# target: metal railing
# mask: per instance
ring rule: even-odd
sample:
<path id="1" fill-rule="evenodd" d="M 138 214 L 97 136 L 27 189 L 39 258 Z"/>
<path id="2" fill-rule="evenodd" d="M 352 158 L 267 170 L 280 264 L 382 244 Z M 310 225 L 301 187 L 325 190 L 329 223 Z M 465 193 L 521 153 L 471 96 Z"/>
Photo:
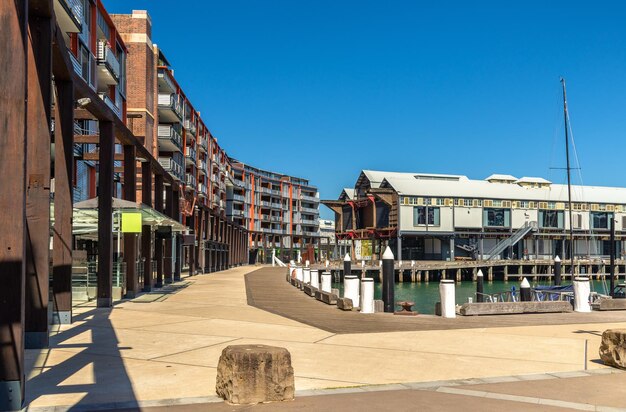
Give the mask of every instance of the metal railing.
<path id="1" fill-rule="evenodd" d="M 182 151 L 182 138 L 177 128 L 172 125 L 158 125 L 158 139 L 167 139 L 171 140 L 178 149 Z"/>
<path id="2" fill-rule="evenodd" d="M 119 83 L 120 73 L 120 64 L 116 57 L 114 52 L 106 41 L 99 41 L 97 49 L 97 61 L 99 65 L 104 65 L 109 71 L 115 80 Z"/>

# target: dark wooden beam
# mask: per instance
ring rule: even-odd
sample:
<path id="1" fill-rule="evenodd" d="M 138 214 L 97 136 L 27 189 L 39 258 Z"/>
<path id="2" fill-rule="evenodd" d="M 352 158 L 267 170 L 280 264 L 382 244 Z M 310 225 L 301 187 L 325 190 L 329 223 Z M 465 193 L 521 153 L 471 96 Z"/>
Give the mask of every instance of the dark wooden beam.
<path id="1" fill-rule="evenodd" d="M 0 176 L 4 177 L 0 186 L 0 238 L 2 242 L 0 249 L 0 278 L 2 283 L 0 289 L 0 410 L 17 411 L 23 407 L 24 391 L 24 311 L 25 293 L 24 289 L 25 275 L 25 209 L 26 121 L 26 83 L 27 63 L 26 50 L 27 2 L 23 0 L 0 1 L 0 56 L 0 101 Z"/>
<path id="2" fill-rule="evenodd" d="M 112 201 L 114 193 L 113 178 L 115 139 L 114 126 L 112 122 L 100 120 L 99 125 L 100 130 L 99 157 L 98 200 L 98 260 L 97 283 L 97 307 L 112 307 L 113 242 L 113 214 Z"/>
<path id="3" fill-rule="evenodd" d="M 86 161 L 98 161 L 100 160 L 100 156 L 99 151 L 95 151 L 97 152 L 91 152 L 83 153 L 82 158 Z M 114 153 L 112 158 L 116 161 L 123 161 L 125 156 L 121 153 Z"/>
<path id="4" fill-rule="evenodd" d="M 182 259 L 182 235 L 177 235 L 174 240 L 175 244 L 174 249 L 175 249 L 174 276 L 174 281 L 181 281 Z M 181 218 L 180 209 L 180 191 L 173 191 L 173 219 L 174 219 L 180 222 Z"/>
<path id="5" fill-rule="evenodd" d="M 144 261 L 143 290 L 145 292 L 151 292 L 153 284 L 152 261 L 152 233 L 150 225 L 142 225 L 142 246 L 141 255 Z M 152 172 L 150 164 L 145 161 L 142 165 L 142 203 L 152 208 Z"/>
<path id="6" fill-rule="evenodd" d="M 155 249 L 156 271 L 156 281 L 155 286 L 160 289 L 163 285 L 163 269 L 164 271 L 163 262 L 163 239 L 160 237 L 155 237 Z M 163 212 L 164 191 L 163 176 L 161 175 L 155 175 L 155 183 L 154 187 L 155 201 L 154 199 L 155 209 L 159 212 Z"/>
<path id="7" fill-rule="evenodd" d="M 97 145 L 99 142 L 99 135 L 75 135 L 74 138 L 74 142 L 77 144 L 92 144 Z"/>
<path id="8" fill-rule="evenodd" d="M 72 82 L 72 72 L 74 71 L 63 36 L 62 32 L 56 22 L 53 25 L 53 48 L 52 53 L 53 71 L 55 82 L 64 81 Z"/>
<path id="9" fill-rule="evenodd" d="M 50 111 L 52 102 L 51 90 L 52 67 L 51 62 L 52 40 L 51 18 L 29 15 L 28 68 L 27 72 L 28 92 L 27 122 L 28 126 L 26 146 L 27 146 L 26 243 L 25 326 L 25 348 L 40 349 L 48 346 L 48 311 L 50 267 L 50 254 L 49 250 L 50 234 L 50 170 L 51 118 Z"/>
<path id="10" fill-rule="evenodd" d="M 124 233 L 124 260 L 126 264 L 126 298 L 132 298 L 136 297 L 138 290 L 138 281 L 136 259 L 137 261 L 137 235 L 134 233 Z M 137 190 L 136 183 L 137 178 L 135 154 L 135 147 L 131 145 L 124 145 L 124 162 L 123 171 L 124 175 L 123 194 L 123 199 L 131 201 L 136 201 L 136 194 Z"/>
<path id="11" fill-rule="evenodd" d="M 55 85 L 56 92 L 55 105 L 55 149 L 54 172 L 55 182 L 53 242 L 53 279 L 52 283 L 53 295 L 53 323 L 68 324 L 72 322 L 72 303 L 71 284 L 72 278 L 72 224 L 73 210 L 72 206 L 73 198 L 73 172 L 74 168 L 73 149 L 73 106 L 74 98 L 72 82 L 56 80 Z"/>
<path id="12" fill-rule="evenodd" d="M 164 251 L 164 261 L 163 266 L 164 283 L 168 284 L 172 283 L 174 270 L 173 263 L 173 253 L 172 249 L 174 244 L 174 241 L 172 237 L 165 240 Z M 165 187 L 165 213 L 168 217 L 172 218 L 174 213 L 174 195 L 173 188 L 171 185 Z"/>

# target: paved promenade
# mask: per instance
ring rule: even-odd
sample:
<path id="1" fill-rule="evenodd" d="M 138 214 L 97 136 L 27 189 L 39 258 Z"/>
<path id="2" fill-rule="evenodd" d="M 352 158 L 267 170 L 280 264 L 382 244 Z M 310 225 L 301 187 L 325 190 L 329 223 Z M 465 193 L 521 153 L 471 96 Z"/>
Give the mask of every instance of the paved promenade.
<path id="1" fill-rule="evenodd" d="M 281 404 L 281 408 L 314 407 L 305 402 L 330 402 L 326 396 L 306 396 L 332 393 L 331 397 L 357 397 L 367 404 L 370 391 L 379 389 L 398 390 L 405 396 L 427 396 L 444 399 L 466 396 L 468 405 L 479 400 L 486 391 L 480 385 L 505 385 L 507 380 L 518 385 L 528 380 L 557 381 L 568 387 L 570 379 L 621 379 L 619 388 L 624 386 L 623 374 L 597 375 L 614 371 L 599 364 L 597 353 L 601 332 L 609 327 L 626 327 L 626 314 L 610 315 L 610 322 L 585 323 L 531 326 L 481 327 L 474 326 L 470 329 L 446 329 L 446 319 L 429 319 L 443 326 L 421 330 L 369 333 L 336 333 L 248 305 L 245 275 L 259 268 L 243 267 L 218 273 L 189 278 L 160 292 L 143 295 L 134 300 L 122 302 L 111 309 L 79 308 L 74 325 L 61 327 L 51 338 L 51 348 L 44 351 L 27 350 L 28 371 L 27 399 L 34 410 L 90 409 L 97 405 L 125 408 L 185 404 L 199 405 L 217 401 L 214 391 L 217 362 L 222 349 L 229 344 L 261 343 L 286 347 L 292 354 L 298 400 L 292 403 Z M 255 275 L 283 280 L 281 284 L 308 304 L 314 302 L 284 282 L 284 269 L 263 268 Z M 473 394 L 453 392 L 465 388 L 462 383 L 470 384 Z M 512 402 L 518 406 L 525 403 L 491 397 L 489 401 Z M 371 315 L 347 314 L 356 322 Z M 544 399 L 546 393 L 537 393 L 526 396 L 533 399 Z M 222 408 L 223 404 L 212 404 L 211 408 Z M 458 382 L 469 378 L 481 378 L 473 381 Z M 527 394 L 532 388 L 524 387 L 522 393 Z M 597 405 L 618 406 L 598 401 Z M 319 302 L 320 310 L 329 309 Z"/>

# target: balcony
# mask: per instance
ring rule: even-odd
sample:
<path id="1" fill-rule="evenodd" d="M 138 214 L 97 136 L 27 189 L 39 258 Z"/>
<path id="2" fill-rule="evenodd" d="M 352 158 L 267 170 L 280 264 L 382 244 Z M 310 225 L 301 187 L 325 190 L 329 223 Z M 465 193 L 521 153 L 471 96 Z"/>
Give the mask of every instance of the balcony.
<path id="1" fill-rule="evenodd" d="M 318 197 L 303 195 L 300 196 L 301 200 L 303 200 L 315 203 L 319 203 L 319 199 Z"/>
<path id="2" fill-rule="evenodd" d="M 195 122 L 189 119 L 186 119 L 184 122 L 184 126 L 187 131 L 193 135 L 196 136 L 196 131 L 197 131 L 196 127 Z"/>
<path id="3" fill-rule="evenodd" d="M 206 139 L 206 138 L 201 137 L 199 138 L 198 139 L 198 146 L 201 151 L 205 153 L 207 153 L 208 147 L 208 143 Z"/>
<path id="4" fill-rule="evenodd" d="M 198 185 L 198 195 L 201 196 L 206 197 L 207 195 L 207 188 L 205 184 L 201 183 L 199 184 Z"/>
<path id="5" fill-rule="evenodd" d="M 317 225 L 317 221 L 316 220 L 304 219 L 305 218 L 301 219 L 301 223 L 305 225 L 313 225 L 313 226 Z"/>
<path id="6" fill-rule="evenodd" d="M 104 101 L 107 106 L 115 113 L 118 118 L 121 118 L 121 110 L 106 93 L 99 93 L 99 95 Z"/>
<path id="7" fill-rule="evenodd" d="M 171 77 L 170 73 L 168 69 L 160 68 L 158 71 L 158 91 L 161 93 L 166 93 L 171 94 L 176 92 L 176 87 Z"/>
<path id="8" fill-rule="evenodd" d="M 244 202 L 245 202 L 245 197 L 241 195 L 233 195 L 233 201 Z"/>
<path id="9" fill-rule="evenodd" d="M 162 124 L 158 126 L 158 135 L 159 151 L 182 152 L 182 138 L 180 134 L 180 128 L 174 125 L 164 125 Z"/>
<path id="10" fill-rule="evenodd" d="M 270 216 L 268 215 L 262 215 L 264 214 L 260 215 L 260 220 L 265 222 L 269 222 L 270 220 Z"/>
<path id="11" fill-rule="evenodd" d="M 54 0 L 54 10 L 57 21 L 62 33 L 80 33 L 82 29 L 83 13 L 83 2 L 80 0 Z"/>
<path id="12" fill-rule="evenodd" d="M 206 161 L 202 160 L 198 160 L 197 165 L 198 170 L 201 174 L 206 175 L 206 168 L 207 166 Z"/>
<path id="13" fill-rule="evenodd" d="M 317 215 L 319 214 L 319 212 L 317 208 L 313 208 L 301 207 L 301 211 L 307 213 L 309 213 Z"/>
<path id="14" fill-rule="evenodd" d="M 99 41 L 97 48 L 97 62 L 98 68 L 97 73 L 99 85 L 103 85 L 110 86 L 118 84 L 120 79 L 120 64 L 117 59 L 114 52 L 106 41 Z"/>
<path id="15" fill-rule="evenodd" d="M 247 217 L 247 215 L 244 210 L 239 210 L 233 209 L 231 212 L 231 216 L 236 217 Z"/>
<path id="16" fill-rule="evenodd" d="M 185 154 L 186 164 L 191 165 L 196 165 L 196 158 L 197 156 L 196 151 L 193 147 L 189 146 L 185 146 Z"/>
<path id="17" fill-rule="evenodd" d="M 279 203 L 274 203 L 273 201 L 270 205 L 271 208 L 280 210 L 282 207 L 283 206 Z"/>
<path id="18" fill-rule="evenodd" d="M 186 174 L 185 177 L 185 188 L 186 190 L 195 191 L 196 189 L 196 178 L 194 175 L 190 174 Z"/>
<path id="19" fill-rule="evenodd" d="M 166 157 L 159 157 L 158 160 L 162 167 L 168 172 L 177 180 L 181 181 L 184 175 L 184 171 L 183 166 L 174 160 L 174 158 Z"/>
<path id="20" fill-rule="evenodd" d="M 160 120 L 167 122 L 176 123 L 182 121 L 182 111 L 180 103 L 180 97 L 176 94 L 165 94 L 159 93 L 158 98 L 158 105 Z"/>
<path id="21" fill-rule="evenodd" d="M 271 217 L 271 221 L 274 222 L 279 222 L 281 221 L 281 217 L 276 215 L 272 215 Z"/>

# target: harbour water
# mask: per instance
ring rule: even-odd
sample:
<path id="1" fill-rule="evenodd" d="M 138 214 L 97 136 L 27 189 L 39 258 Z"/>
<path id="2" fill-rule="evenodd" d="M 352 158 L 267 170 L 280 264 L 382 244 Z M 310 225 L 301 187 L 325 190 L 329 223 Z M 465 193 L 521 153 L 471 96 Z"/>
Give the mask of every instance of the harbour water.
<path id="1" fill-rule="evenodd" d="M 396 283 L 395 288 L 395 298 L 396 302 L 405 300 L 415 302 L 413 309 L 422 314 L 434 314 L 435 304 L 440 300 L 439 293 L 439 282 L 421 283 L 408 283 Z M 476 282 L 457 282 L 455 286 L 456 303 L 460 304 L 468 302 L 468 297 L 472 297 L 475 301 Z M 488 294 L 509 291 L 514 287 L 516 291 L 519 291 L 519 282 L 511 281 L 494 281 L 490 282 L 484 281 L 484 293 Z M 600 293 L 606 293 L 604 283 L 600 281 L 593 280 L 591 286 L 591 290 Z M 382 283 L 375 282 L 375 299 L 382 299 Z M 333 283 L 333 288 L 339 289 L 342 297 L 343 295 L 343 285 L 340 283 Z M 547 285 L 550 283 L 542 282 L 536 285 Z"/>

